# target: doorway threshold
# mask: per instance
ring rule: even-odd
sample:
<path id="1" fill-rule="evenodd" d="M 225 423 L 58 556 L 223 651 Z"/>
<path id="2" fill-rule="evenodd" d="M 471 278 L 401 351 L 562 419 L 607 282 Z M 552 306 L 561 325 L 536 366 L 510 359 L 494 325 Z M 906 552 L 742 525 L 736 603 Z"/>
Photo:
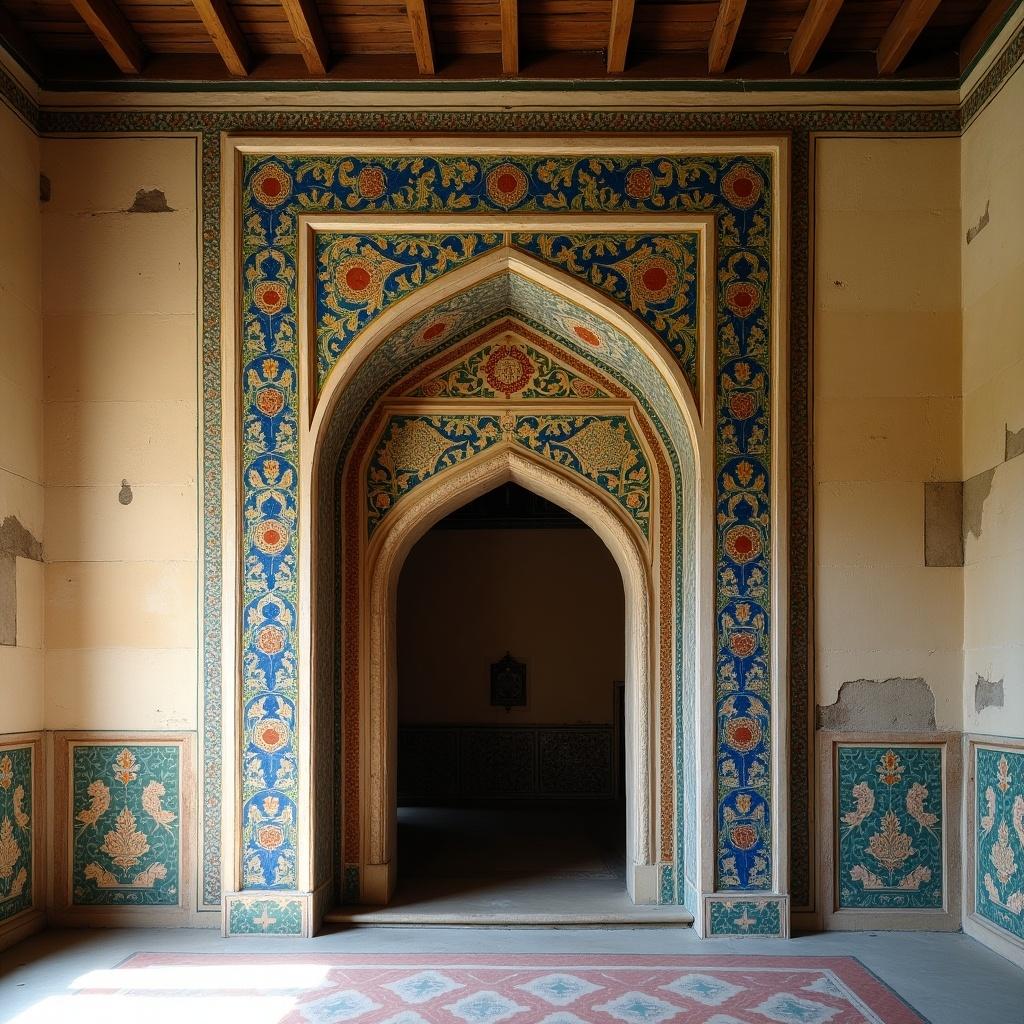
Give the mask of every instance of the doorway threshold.
<path id="1" fill-rule="evenodd" d="M 531 906 L 528 898 L 520 906 L 483 908 L 470 906 L 457 907 L 455 900 L 427 901 L 423 904 L 407 903 L 383 907 L 361 906 L 356 905 L 336 907 L 325 915 L 326 922 L 349 925 L 477 927 L 690 927 L 693 923 L 693 915 L 682 906 L 648 905 L 634 905 L 623 899 L 620 906 L 594 906 L 584 909 Z M 445 902 L 446 906 L 437 906 L 436 902 Z"/>

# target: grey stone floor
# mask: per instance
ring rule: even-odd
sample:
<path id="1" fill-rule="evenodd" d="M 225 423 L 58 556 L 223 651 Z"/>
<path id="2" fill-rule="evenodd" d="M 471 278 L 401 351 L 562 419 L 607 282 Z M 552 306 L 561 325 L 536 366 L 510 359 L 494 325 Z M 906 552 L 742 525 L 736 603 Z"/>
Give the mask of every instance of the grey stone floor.
<path id="1" fill-rule="evenodd" d="M 1024 1024 L 1024 973 L 963 934 L 917 933 L 836 933 L 790 940 L 749 939 L 700 941 L 686 928 L 601 929 L 403 928 L 357 927 L 306 940 L 248 938 L 225 940 L 213 929 L 52 931 L 34 937 L 0 955 L 0 1022 L 30 1021 L 34 1024 L 92 1024 L 67 997 L 77 979 L 89 971 L 111 968 L 136 951 L 157 951 L 195 953 L 416 953 L 705 953 L 855 956 L 879 976 L 933 1024 Z M 163 1015 L 133 1011 L 120 1018 L 116 1012 L 103 1014 L 104 1024 L 163 1024 Z M 200 1024 L 201 1015 L 187 1017 L 184 1024 Z"/>

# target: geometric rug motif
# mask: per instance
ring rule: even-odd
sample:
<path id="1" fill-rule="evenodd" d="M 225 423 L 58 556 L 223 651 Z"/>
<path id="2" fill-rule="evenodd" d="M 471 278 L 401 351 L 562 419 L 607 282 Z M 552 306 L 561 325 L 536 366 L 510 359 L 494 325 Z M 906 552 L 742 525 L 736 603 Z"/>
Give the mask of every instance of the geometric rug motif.
<path id="1" fill-rule="evenodd" d="M 924 1024 L 928 1023 L 854 957 L 786 957 L 731 955 L 464 955 L 460 956 L 307 954 L 220 955 L 137 953 L 112 971 L 96 972 L 79 995 L 116 994 L 120 1007 L 131 1008 L 133 995 L 140 997 L 140 1009 L 157 993 L 177 1001 L 181 1020 L 205 1020 L 204 1007 L 215 1005 L 221 1021 L 246 1020 L 244 1006 L 263 1005 L 262 1021 L 278 1024 L 334 1024 L 353 1020 L 362 1024 L 728 1024 Z"/>

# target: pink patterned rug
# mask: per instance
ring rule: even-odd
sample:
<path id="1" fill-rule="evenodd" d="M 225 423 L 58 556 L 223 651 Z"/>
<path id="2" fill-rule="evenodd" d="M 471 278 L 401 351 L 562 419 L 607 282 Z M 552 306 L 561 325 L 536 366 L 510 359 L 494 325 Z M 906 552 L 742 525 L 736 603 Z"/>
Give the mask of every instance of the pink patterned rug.
<path id="1" fill-rule="evenodd" d="M 928 1024 L 856 959 L 844 957 L 783 957 L 728 955 L 505 955 L 202 955 L 138 953 L 112 971 L 100 971 L 84 978 L 74 1003 L 84 1011 L 83 996 L 111 1000 L 139 1024 L 148 1024 L 172 1010 L 171 1018 L 191 1024 L 209 1020 L 257 1024 L 481 1024 L 661 1024 Z"/>

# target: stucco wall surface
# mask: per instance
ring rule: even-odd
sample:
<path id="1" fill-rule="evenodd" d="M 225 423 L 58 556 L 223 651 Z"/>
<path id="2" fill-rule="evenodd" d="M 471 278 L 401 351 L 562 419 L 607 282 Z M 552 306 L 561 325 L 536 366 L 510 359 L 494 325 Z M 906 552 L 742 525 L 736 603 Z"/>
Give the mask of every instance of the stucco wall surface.
<path id="1" fill-rule="evenodd" d="M 1020 188 L 1024 163 L 1024 74 L 1017 72 L 969 127 L 962 139 L 961 236 L 963 324 L 965 604 L 964 730 L 1024 737 L 1024 509 L 1024 324 L 1018 307 L 1024 283 L 1024 194 Z"/>
<path id="2" fill-rule="evenodd" d="M 197 238 L 195 141 L 180 138 L 43 139 L 42 163 L 52 188 L 43 216 L 43 336 L 45 352 L 46 592 L 46 727 L 51 728 L 157 729 L 195 728 L 197 688 Z"/>
<path id="3" fill-rule="evenodd" d="M 6 107 L 0 104 L 0 147 L 5 155 L 0 167 L 0 221 L 4 243 L 0 250 L 0 406 L 3 410 L 0 434 L 0 710 L 0 733 L 36 730 L 43 726 L 44 684 L 43 627 L 44 578 L 40 547 L 44 526 L 43 447 L 43 362 L 40 332 L 41 284 L 41 229 L 38 138 Z"/>
<path id="4" fill-rule="evenodd" d="M 814 306 L 814 515 L 817 704 L 826 706 L 837 700 L 843 682 L 891 681 L 881 692 L 890 704 L 889 728 L 920 727 L 920 722 L 901 722 L 902 708 L 917 702 L 921 679 L 934 696 L 934 727 L 959 729 L 961 723 L 963 571 L 955 566 L 925 565 L 925 483 L 961 480 L 961 385 L 958 235 L 959 229 L 959 141 L 955 138 L 878 139 L 853 137 L 819 139 L 815 150 Z M 871 722 L 849 721 L 848 728 L 871 728 Z M 914 702 L 904 701 L 904 690 L 913 691 Z"/>

